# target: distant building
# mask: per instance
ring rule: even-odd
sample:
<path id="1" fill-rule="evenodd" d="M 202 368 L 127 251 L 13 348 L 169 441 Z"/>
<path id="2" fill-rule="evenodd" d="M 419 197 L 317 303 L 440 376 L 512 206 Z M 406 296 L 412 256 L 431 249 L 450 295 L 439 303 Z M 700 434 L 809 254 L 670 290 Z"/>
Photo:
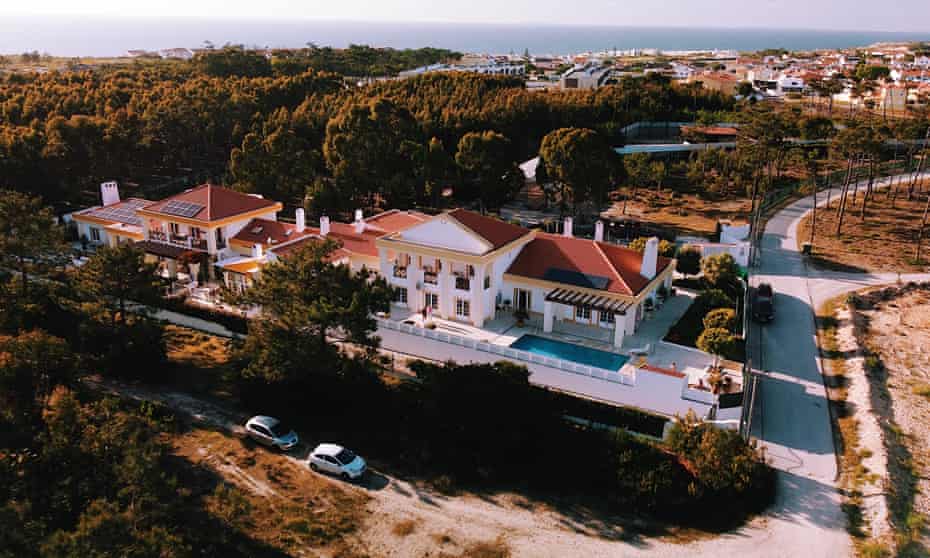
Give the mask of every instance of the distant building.
<path id="1" fill-rule="evenodd" d="M 521 63 L 500 63 L 492 61 L 487 63 L 475 65 L 449 64 L 434 64 L 400 72 L 397 77 L 404 78 L 412 77 L 429 73 L 442 72 L 461 72 L 476 73 L 486 75 L 498 75 L 521 76 L 525 74 L 526 70 L 525 64 Z"/>
<path id="2" fill-rule="evenodd" d="M 610 67 L 592 64 L 579 67 L 577 66 L 563 73 L 560 79 L 560 87 L 563 89 L 595 89 L 604 85 L 611 76 L 612 68 Z"/>
<path id="3" fill-rule="evenodd" d="M 170 49 L 165 49 L 160 51 L 161 57 L 168 59 L 172 59 L 189 60 L 193 58 L 193 54 L 190 49 L 184 48 L 172 48 Z"/>
<path id="4" fill-rule="evenodd" d="M 152 58 L 156 59 L 161 57 L 159 53 L 150 51 L 142 50 L 130 50 L 126 52 L 130 58 Z"/>

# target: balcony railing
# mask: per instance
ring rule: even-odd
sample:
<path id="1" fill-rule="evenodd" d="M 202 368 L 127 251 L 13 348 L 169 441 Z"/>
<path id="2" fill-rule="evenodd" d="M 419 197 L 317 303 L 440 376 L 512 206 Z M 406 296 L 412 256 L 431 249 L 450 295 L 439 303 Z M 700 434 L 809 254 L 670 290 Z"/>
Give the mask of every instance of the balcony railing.
<path id="1" fill-rule="evenodd" d="M 455 288 L 458 290 L 463 290 L 465 291 L 470 290 L 470 279 L 467 277 L 455 276 Z"/>
<path id="2" fill-rule="evenodd" d="M 396 278 L 407 278 L 407 266 L 397 266 L 395 265 L 393 269 L 393 276 Z"/>
<path id="3" fill-rule="evenodd" d="M 424 274 L 424 283 L 434 285 L 438 285 L 438 273 L 430 271 L 426 271 Z"/>
<path id="4" fill-rule="evenodd" d="M 161 231 L 151 230 L 149 233 L 149 240 L 155 242 L 205 251 L 209 248 L 205 239 L 198 239 L 186 236 L 167 234 Z"/>

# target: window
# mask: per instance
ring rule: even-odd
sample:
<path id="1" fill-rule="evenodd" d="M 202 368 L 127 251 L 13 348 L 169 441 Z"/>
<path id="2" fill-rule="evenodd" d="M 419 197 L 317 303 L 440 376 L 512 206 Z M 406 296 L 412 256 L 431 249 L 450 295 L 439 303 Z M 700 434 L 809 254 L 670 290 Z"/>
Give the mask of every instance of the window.
<path id="1" fill-rule="evenodd" d="M 599 312 L 600 318 L 600 322 L 607 324 L 613 324 L 615 321 L 615 317 L 614 313 L 610 312 L 601 311 Z"/>
<path id="2" fill-rule="evenodd" d="M 575 313 L 576 319 L 585 320 L 591 320 L 591 308 L 587 306 L 576 306 L 576 310 Z"/>
<path id="3" fill-rule="evenodd" d="M 217 249 L 226 247 L 225 239 L 222 227 L 215 229 L 215 239 Z"/>
<path id="4" fill-rule="evenodd" d="M 434 310 L 439 310 L 439 301 L 438 294 L 434 293 L 425 293 L 425 302 L 426 306 L 430 307 Z"/>
<path id="5" fill-rule="evenodd" d="M 484 281 L 484 289 L 486 290 L 490 289 L 491 284 L 491 280 L 490 276 L 485 276 Z"/>
<path id="6" fill-rule="evenodd" d="M 194 238 L 195 239 L 200 239 L 202 235 L 202 230 L 197 227 L 190 227 L 190 236 Z"/>
<path id="7" fill-rule="evenodd" d="M 394 291 L 394 302 L 401 304 L 408 304 L 408 289 L 404 288 L 396 288 Z"/>
<path id="8" fill-rule="evenodd" d="M 90 236 L 92 241 L 95 242 L 100 242 L 101 240 L 100 230 L 98 228 L 92 227 L 90 229 Z"/>
<path id="9" fill-rule="evenodd" d="M 169 225 L 170 231 L 172 235 L 179 235 L 180 233 L 180 228 L 178 224 L 176 223 L 169 223 Z"/>
<path id="10" fill-rule="evenodd" d="M 456 299 L 456 315 L 463 317 L 470 317 L 470 302 L 465 299 Z"/>

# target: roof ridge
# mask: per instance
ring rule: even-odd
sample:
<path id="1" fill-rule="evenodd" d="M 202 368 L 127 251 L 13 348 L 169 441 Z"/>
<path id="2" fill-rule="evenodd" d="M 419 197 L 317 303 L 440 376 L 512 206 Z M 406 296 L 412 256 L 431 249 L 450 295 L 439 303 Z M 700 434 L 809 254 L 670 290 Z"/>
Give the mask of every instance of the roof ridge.
<path id="1" fill-rule="evenodd" d="M 207 213 L 206 217 L 207 221 L 212 221 L 212 185 L 208 183 L 207 185 Z"/>
<path id="2" fill-rule="evenodd" d="M 595 240 L 591 240 L 597 251 L 601 256 L 619 281 L 626 289 L 629 293 L 633 293 L 633 289 L 629 285 L 623 278 L 611 260 L 607 256 L 603 249 L 601 247 L 599 242 Z"/>

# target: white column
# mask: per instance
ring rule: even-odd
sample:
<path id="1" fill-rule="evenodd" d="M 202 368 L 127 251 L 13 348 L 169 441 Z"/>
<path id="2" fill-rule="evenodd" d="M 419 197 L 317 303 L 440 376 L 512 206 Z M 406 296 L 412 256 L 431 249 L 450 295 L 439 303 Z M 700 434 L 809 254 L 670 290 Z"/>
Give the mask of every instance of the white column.
<path id="1" fill-rule="evenodd" d="M 551 333 L 553 329 L 554 314 L 553 313 L 553 302 L 549 301 L 544 301 L 544 326 L 543 330 L 547 333 Z"/>
<path id="2" fill-rule="evenodd" d="M 638 305 L 634 305 L 626 309 L 626 313 L 624 321 L 624 330 L 627 335 L 631 335 L 635 333 L 636 323 L 636 313 Z"/>
<path id="3" fill-rule="evenodd" d="M 447 319 L 454 318 L 454 299 L 453 295 L 454 285 L 454 279 L 452 275 L 452 262 L 448 260 L 442 260 L 438 281 L 439 285 L 439 312 L 440 316 Z"/>
<path id="4" fill-rule="evenodd" d="M 483 327 L 485 319 L 485 307 L 486 305 L 485 298 L 490 291 L 484 291 L 484 280 L 486 269 L 485 265 L 475 266 L 475 273 L 474 277 L 470 278 L 470 309 L 472 322 L 475 327 Z"/>
<path id="5" fill-rule="evenodd" d="M 215 255 L 217 252 L 216 240 L 215 233 L 215 229 L 207 229 L 203 231 L 206 236 L 207 250 L 210 255 Z"/>
<path id="6" fill-rule="evenodd" d="M 383 248 L 379 248 L 379 271 L 381 275 L 384 279 L 390 283 L 392 278 L 393 272 L 389 263 L 388 258 L 387 250 Z"/>
<path id="7" fill-rule="evenodd" d="M 618 348 L 622 347 L 625 334 L 625 320 L 626 316 L 622 314 L 614 314 L 614 346 Z"/>

